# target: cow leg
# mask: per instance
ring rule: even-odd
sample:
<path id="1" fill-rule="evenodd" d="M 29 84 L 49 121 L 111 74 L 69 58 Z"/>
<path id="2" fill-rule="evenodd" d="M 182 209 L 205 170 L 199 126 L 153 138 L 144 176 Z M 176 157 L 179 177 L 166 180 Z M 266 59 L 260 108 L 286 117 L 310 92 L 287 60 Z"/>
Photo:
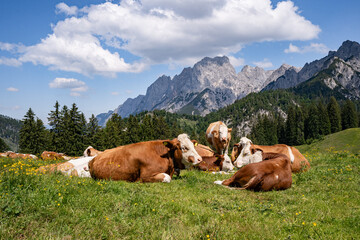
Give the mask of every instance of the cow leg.
<path id="1" fill-rule="evenodd" d="M 141 180 L 143 182 L 161 182 L 170 183 L 171 179 L 170 175 L 169 175 L 165 173 L 160 173 L 153 176 L 149 177 L 142 177 Z"/>

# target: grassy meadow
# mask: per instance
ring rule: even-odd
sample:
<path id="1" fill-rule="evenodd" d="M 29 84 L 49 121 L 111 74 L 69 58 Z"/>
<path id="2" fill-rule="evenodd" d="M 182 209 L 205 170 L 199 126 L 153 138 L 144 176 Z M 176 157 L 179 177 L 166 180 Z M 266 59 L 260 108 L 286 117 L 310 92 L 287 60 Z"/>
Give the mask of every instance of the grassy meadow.
<path id="1" fill-rule="evenodd" d="M 182 171 L 180 177 L 174 178 L 170 184 L 160 183 L 149 184 L 106 181 L 98 181 L 64 176 L 60 174 L 38 174 L 34 170 L 42 165 L 52 163 L 41 160 L 29 160 L 0 158 L 0 239 L 7 239 L 309 239 L 360 239 L 360 145 L 349 145 L 342 150 L 331 147 L 308 147 L 308 152 L 302 151 L 313 167 L 307 172 L 293 175 L 293 186 L 286 191 L 256 192 L 230 189 L 213 184 L 214 180 L 227 179 L 231 175 L 220 175 L 192 170 Z"/>

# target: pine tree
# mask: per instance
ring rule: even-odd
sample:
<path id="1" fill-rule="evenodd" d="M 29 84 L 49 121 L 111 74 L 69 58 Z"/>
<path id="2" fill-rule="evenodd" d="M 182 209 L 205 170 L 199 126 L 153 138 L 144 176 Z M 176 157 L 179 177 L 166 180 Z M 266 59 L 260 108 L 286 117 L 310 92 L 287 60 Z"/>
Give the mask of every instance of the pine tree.
<path id="1" fill-rule="evenodd" d="M 87 124 L 86 139 L 86 145 L 90 145 L 94 147 L 95 148 L 99 149 L 101 148 L 101 144 L 100 137 L 101 127 L 98 125 L 98 121 L 96 117 L 95 117 L 93 113 L 89 119 L 89 123 Z"/>
<path id="2" fill-rule="evenodd" d="M 128 141 L 125 137 L 125 132 L 124 134 L 125 126 L 124 122 L 121 117 L 121 116 L 115 113 L 111 116 L 111 117 L 106 123 L 102 136 L 102 148 L 104 149 L 108 149 L 123 145 L 127 143 L 128 143 Z"/>
<path id="3" fill-rule="evenodd" d="M 139 121 L 132 115 L 130 115 L 127 122 L 126 128 L 126 132 L 125 132 L 127 137 L 128 143 L 135 143 L 140 141 L 142 133 L 140 128 Z"/>
<path id="4" fill-rule="evenodd" d="M 40 154 L 45 150 L 46 138 L 46 131 L 42 121 L 37 118 L 35 121 L 35 115 L 31 108 L 29 108 L 22 121 L 23 123 L 22 127 L 20 130 L 20 139 L 19 143 L 20 151 L 21 152 L 25 153 Z"/>
<path id="5" fill-rule="evenodd" d="M 327 135 L 331 133 L 331 126 L 329 118 L 328 113 L 325 107 L 321 101 L 319 101 L 318 105 L 317 105 L 319 117 L 318 116 L 319 124 L 319 134 L 323 136 Z"/>
<path id="6" fill-rule="evenodd" d="M 154 140 L 154 133 L 152 117 L 148 114 L 147 113 L 143 119 L 141 126 L 141 133 L 142 131 L 141 141 L 145 141 Z"/>
<path id="7" fill-rule="evenodd" d="M 286 143 L 286 139 L 285 130 L 286 129 L 285 120 L 279 115 L 276 119 L 277 133 L 278 143 L 282 143 L 282 144 Z"/>
<path id="8" fill-rule="evenodd" d="M 341 131 L 341 117 L 340 108 L 338 103 L 334 97 L 332 96 L 330 99 L 330 101 L 327 107 L 328 114 L 330 122 L 331 129 L 331 133 L 335 133 L 336 132 Z"/>
<path id="9" fill-rule="evenodd" d="M 287 113 L 287 117 L 285 130 L 286 142 L 289 145 L 296 145 L 296 136 L 297 130 L 296 115 L 295 108 L 292 106 L 291 105 L 288 109 Z"/>
<path id="10" fill-rule="evenodd" d="M 357 115 L 355 108 L 355 106 L 353 102 L 349 100 L 346 100 L 345 104 L 343 105 L 341 109 L 341 113 L 342 129 L 344 130 L 350 128 L 354 128 L 358 126 L 358 122 Z"/>
<path id="11" fill-rule="evenodd" d="M 50 134 L 51 138 L 51 142 L 49 145 L 49 150 L 56 151 L 54 152 L 59 152 L 60 148 L 60 134 L 61 128 L 60 130 L 61 120 L 60 106 L 58 102 L 57 100 L 54 106 L 55 110 L 50 112 L 49 115 L 48 120 L 50 127 L 51 125 Z"/>
<path id="12" fill-rule="evenodd" d="M 304 115 L 300 107 L 297 107 L 296 110 L 296 135 L 295 133 L 296 139 L 294 145 L 300 145 L 305 143 L 304 132 L 304 124 L 305 118 L 304 120 Z"/>
<path id="13" fill-rule="evenodd" d="M 316 105 L 312 104 L 309 109 L 308 115 L 305 121 L 305 127 L 304 131 L 305 137 L 307 140 L 310 139 L 316 139 L 320 138 L 320 121 L 319 117 L 320 115 L 318 111 L 318 107 Z"/>

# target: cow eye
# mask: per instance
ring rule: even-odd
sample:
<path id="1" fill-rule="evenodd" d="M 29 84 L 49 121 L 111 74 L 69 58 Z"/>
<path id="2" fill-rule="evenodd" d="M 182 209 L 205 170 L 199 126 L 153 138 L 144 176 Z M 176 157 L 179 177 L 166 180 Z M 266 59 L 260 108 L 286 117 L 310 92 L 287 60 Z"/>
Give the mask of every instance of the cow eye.
<path id="1" fill-rule="evenodd" d="M 181 148 L 183 152 L 187 152 L 189 149 L 186 147 L 184 146 Z"/>

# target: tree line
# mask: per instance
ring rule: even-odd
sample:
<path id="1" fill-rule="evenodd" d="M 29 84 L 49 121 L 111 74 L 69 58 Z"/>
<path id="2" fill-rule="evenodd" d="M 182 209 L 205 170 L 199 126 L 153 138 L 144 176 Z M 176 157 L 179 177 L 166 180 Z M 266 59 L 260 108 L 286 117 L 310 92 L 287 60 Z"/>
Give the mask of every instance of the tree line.
<path id="1" fill-rule="evenodd" d="M 127 144 L 158 139 L 172 139 L 182 132 L 182 130 L 176 121 L 169 122 L 163 117 L 151 112 L 144 115 L 135 116 L 131 115 L 127 118 L 123 118 L 117 114 L 113 114 L 107 122 L 105 127 L 100 127 L 94 114 L 87 121 L 83 113 L 80 111 L 75 103 L 69 108 L 65 105 L 61 108 L 60 104 L 56 102 L 52 111 L 48 115 L 48 120 L 50 129 L 46 129 L 42 120 L 37 118 L 31 107 L 27 112 L 22 120 L 23 125 L 20 131 L 20 139 L 19 144 L 20 152 L 40 155 L 44 150 L 64 153 L 70 156 L 77 156 L 82 155 L 83 151 L 90 145 L 99 150 L 104 150 Z"/>
<path id="2" fill-rule="evenodd" d="M 78 108 L 75 103 L 69 109 L 65 104 L 62 108 L 57 101 L 48 115 L 49 130 L 45 128 L 43 123 L 30 108 L 22 121 L 23 125 L 20 131 L 20 139 L 19 144 L 20 152 L 27 153 L 40 154 L 45 150 L 58 152 L 73 156 L 79 156 L 90 145 L 100 150 L 108 149 L 127 144 L 158 139 L 171 139 L 184 132 L 188 133 L 193 138 L 206 145 L 205 132 L 210 122 L 230 118 L 233 128 L 244 117 L 237 119 L 239 112 L 244 115 L 267 104 L 276 100 L 280 105 L 288 107 L 286 113 L 282 115 L 268 109 L 269 115 L 257 116 L 257 121 L 252 127 L 251 132 L 248 136 L 254 143 L 266 145 L 281 143 L 292 145 L 298 145 L 311 142 L 324 136 L 344 129 L 360 126 L 359 115 L 353 102 L 349 100 L 341 102 L 341 108 L 334 96 L 326 103 L 322 100 L 304 101 L 298 104 L 294 101 L 290 104 L 291 94 L 279 91 L 272 93 L 265 93 L 263 98 L 253 97 L 245 99 L 245 103 L 238 106 L 232 105 L 225 111 L 221 110 L 204 117 L 170 113 L 163 110 L 157 110 L 150 112 L 146 111 L 136 115 L 131 115 L 127 118 L 123 118 L 117 114 L 113 114 L 103 127 L 99 126 L 96 118 L 93 114 L 87 121 L 84 115 Z M 237 131 L 233 131 L 232 144 L 240 137 L 235 135 Z M 226 117 L 221 116 L 226 112 Z"/>
<path id="3" fill-rule="evenodd" d="M 302 106 L 291 105 L 288 107 L 286 120 L 279 114 L 271 113 L 267 115 L 259 116 L 257 122 L 253 127 L 249 136 L 256 144 L 269 145 L 280 143 L 291 145 L 299 145 L 312 142 L 315 140 L 320 139 L 324 136 L 333 133 L 350 128 L 355 128 L 360 126 L 359 112 L 357 112 L 355 104 L 351 101 L 347 100 L 340 106 L 335 98 L 331 97 L 328 103 L 324 104 L 322 100 L 318 100 Z"/>

